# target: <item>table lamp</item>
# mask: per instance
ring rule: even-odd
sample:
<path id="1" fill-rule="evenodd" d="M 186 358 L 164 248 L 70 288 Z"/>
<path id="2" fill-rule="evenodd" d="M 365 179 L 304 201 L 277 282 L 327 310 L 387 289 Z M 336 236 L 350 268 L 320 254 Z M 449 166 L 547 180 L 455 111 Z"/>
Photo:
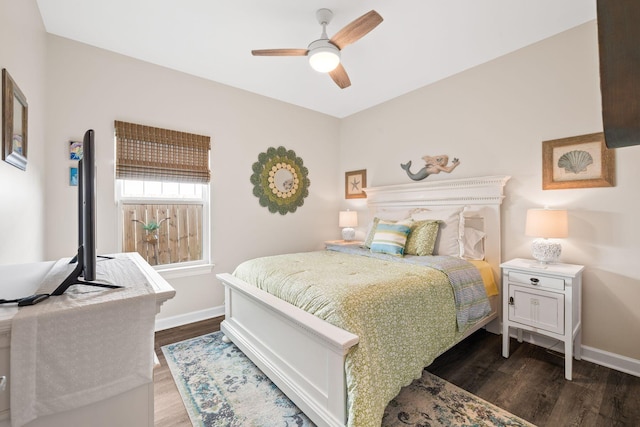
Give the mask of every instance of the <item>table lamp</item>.
<path id="1" fill-rule="evenodd" d="M 342 233 L 343 240 L 348 241 L 354 240 L 355 236 L 355 231 L 353 227 L 356 227 L 358 224 L 357 215 L 357 211 L 339 211 L 339 227 L 343 228 Z"/>
<path id="2" fill-rule="evenodd" d="M 561 254 L 561 243 L 548 239 L 564 238 L 568 236 L 568 222 L 566 210 L 546 209 L 530 209 L 527 211 L 525 235 L 532 237 L 536 237 L 532 244 L 532 255 L 538 262 L 544 264 L 556 262 Z"/>

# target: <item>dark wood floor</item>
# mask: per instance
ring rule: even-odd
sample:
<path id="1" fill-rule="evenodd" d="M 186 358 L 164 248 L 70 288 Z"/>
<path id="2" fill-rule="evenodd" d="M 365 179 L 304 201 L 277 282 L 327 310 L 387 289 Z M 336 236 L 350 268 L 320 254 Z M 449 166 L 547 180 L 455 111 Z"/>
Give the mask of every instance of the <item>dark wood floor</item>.
<path id="1" fill-rule="evenodd" d="M 574 361 L 572 381 L 564 380 L 564 355 L 536 346 L 511 339 L 511 355 L 507 360 L 501 356 L 501 337 L 481 330 L 439 357 L 427 370 L 468 391 L 539 426 L 604 426 L 640 426 L 640 378 L 585 361 Z"/>
<path id="2" fill-rule="evenodd" d="M 640 426 L 640 378 L 584 361 L 574 361 L 573 381 L 565 381 L 563 355 L 526 343 L 511 342 L 511 356 L 505 360 L 501 355 L 501 337 L 481 330 L 441 356 L 427 369 L 436 375 L 488 401 L 541 427 L 590 426 Z M 191 424 L 161 350 L 161 346 L 219 330 L 221 317 L 156 333 L 156 352 L 162 365 L 154 371 L 155 403 L 155 427 L 191 426 Z"/>

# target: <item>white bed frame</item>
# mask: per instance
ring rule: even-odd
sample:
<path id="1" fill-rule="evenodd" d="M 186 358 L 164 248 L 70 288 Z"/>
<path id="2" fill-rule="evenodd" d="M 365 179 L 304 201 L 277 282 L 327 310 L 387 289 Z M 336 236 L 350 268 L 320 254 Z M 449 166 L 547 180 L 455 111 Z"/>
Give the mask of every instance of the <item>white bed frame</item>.
<path id="1" fill-rule="evenodd" d="M 334 326 L 229 274 L 217 274 L 225 287 L 225 318 L 220 329 L 318 426 L 344 426 L 347 422 L 347 397 L 344 362 L 349 349 L 359 342 L 358 336 Z M 487 177 L 447 180 L 367 188 L 368 205 L 373 213 L 383 209 L 402 209 L 465 206 L 465 217 L 477 217 L 483 225 L 485 233 L 485 259 L 492 267 L 495 278 L 500 288 L 500 264 L 501 260 L 500 237 L 501 220 L 500 206 L 504 197 L 503 189 L 510 176 L 491 176 Z M 492 313 L 469 330 L 462 339 L 483 326 L 498 334 L 500 330 L 500 307 L 498 295 L 492 303 Z"/>

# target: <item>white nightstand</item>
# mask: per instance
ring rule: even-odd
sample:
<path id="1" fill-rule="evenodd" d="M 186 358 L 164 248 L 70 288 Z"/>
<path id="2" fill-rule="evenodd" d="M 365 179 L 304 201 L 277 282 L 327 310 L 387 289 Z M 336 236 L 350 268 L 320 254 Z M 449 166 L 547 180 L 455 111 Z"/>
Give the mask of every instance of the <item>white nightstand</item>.
<path id="1" fill-rule="evenodd" d="M 522 343 L 522 330 L 533 332 L 560 340 L 564 342 L 565 364 L 565 378 L 572 380 L 572 358 L 581 359 L 581 285 L 584 266 L 558 263 L 542 265 L 533 260 L 523 259 L 514 259 L 501 264 L 503 275 L 503 357 L 509 358 L 509 327 L 517 328 L 518 341 Z"/>
<path id="2" fill-rule="evenodd" d="M 331 240 L 329 241 L 325 241 L 325 247 L 330 245 L 345 246 L 361 246 L 365 243 L 363 241 L 349 240 L 351 241 L 341 240 Z"/>

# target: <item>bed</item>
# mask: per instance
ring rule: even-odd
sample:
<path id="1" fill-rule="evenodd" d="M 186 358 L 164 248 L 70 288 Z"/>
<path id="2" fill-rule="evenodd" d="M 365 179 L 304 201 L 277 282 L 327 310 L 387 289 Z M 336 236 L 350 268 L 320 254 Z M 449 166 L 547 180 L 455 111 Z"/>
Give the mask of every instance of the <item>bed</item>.
<path id="1" fill-rule="evenodd" d="M 483 234 L 481 240 L 483 261 L 475 262 L 497 280 L 497 294 L 489 298 L 488 314 L 461 323 L 459 311 L 447 309 L 440 314 L 440 308 L 416 309 L 415 305 L 426 307 L 413 286 L 419 281 L 437 282 L 452 281 L 455 274 L 430 265 L 417 265 L 408 257 L 408 262 L 387 264 L 383 270 L 397 270 L 400 276 L 413 276 L 415 271 L 429 275 L 429 279 L 417 279 L 407 285 L 396 286 L 407 301 L 406 316 L 396 302 L 388 303 L 388 296 L 399 292 L 381 291 L 383 302 L 368 301 L 365 292 L 356 297 L 378 307 L 373 316 L 391 313 L 389 318 L 379 323 L 388 325 L 391 331 L 370 330 L 367 325 L 374 322 L 368 319 L 358 326 L 358 315 L 341 311 L 345 301 L 329 306 L 315 295 L 305 302 L 299 302 L 299 294 L 287 295 L 291 290 L 284 285 L 279 289 L 270 289 L 263 279 L 268 276 L 278 276 L 286 264 L 303 265 L 304 274 L 295 274 L 298 279 L 317 282 L 310 271 L 317 258 L 328 258 L 330 264 L 349 264 L 345 274 L 367 281 L 377 275 L 373 262 L 392 262 L 383 258 L 390 255 L 368 256 L 348 252 L 358 251 L 371 252 L 364 249 L 333 250 L 256 260 L 249 269 L 241 265 L 234 275 L 225 273 L 217 275 L 225 287 L 225 318 L 220 329 L 318 426 L 359 426 L 379 424 L 386 403 L 401 387 L 420 375 L 421 369 L 441 353 L 483 326 L 498 334 L 500 330 L 499 278 L 500 250 L 500 208 L 504 195 L 503 188 L 510 177 L 492 176 L 370 188 L 366 189 L 371 219 L 425 214 L 428 218 L 432 212 L 457 211 L 464 220 L 455 233 L 473 234 L 474 230 Z M 438 307 L 455 306 L 459 302 L 450 285 L 445 289 L 435 286 L 428 291 Z M 470 264 L 450 257 L 439 257 L 455 271 L 459 269 L 467 271 Z M 371 398 L 366 391 L 379 385 L 387 395 L 382 403 Z M 321 266 L 333 283 L 345 280 L 339 271 L 327 270 L 334 267 Z M 406 317 L 417 318 L 426 325 L 423 331 L 398 320 Z M 392 368 L 403 363 L 411 367 L 410 372 L 396 373 Z M 363 282 L 346 282 L 346 287 L 359 289 Z M 268 292 L 283 292 L 290 303 Z M 423 334 L 425 345 L 411 333 Z M 421 346 L 417 353 L 408 343 Z M 377 340 L 378 335 L 388 337 L 386 341 Z M 283 273 L 284 281 L 288 283 L 288 273 Z M 351 266 L 352 259 L 358 257 Z"/>

